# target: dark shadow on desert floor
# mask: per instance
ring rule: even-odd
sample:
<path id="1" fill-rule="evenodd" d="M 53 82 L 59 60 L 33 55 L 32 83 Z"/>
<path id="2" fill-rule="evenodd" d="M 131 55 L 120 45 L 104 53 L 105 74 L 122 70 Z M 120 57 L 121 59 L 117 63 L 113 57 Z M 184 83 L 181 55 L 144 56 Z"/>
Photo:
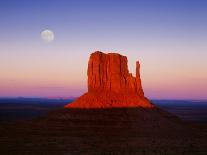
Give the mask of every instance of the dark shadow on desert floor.
<path id="1" fill-rule="evenodd" d="M 207 154 L 207 129 L 206 125 L 188 123 L 181 120 L 175 116 L 158 108 L 144 109 L 146 108 L 116 108 L 114 109 L 63 109 L 50 112 L 47 116 L 38 118 L 30 121 L 25 121 L 13 123 L 0 123 L 0 154 L 3 155 L 17 155 L 39 155 L 52 154 L 56 155 L 65 154 L 126 154 L 151 155 L 176 155 L 183 154 L 187 155 L 202 154 Z"/>

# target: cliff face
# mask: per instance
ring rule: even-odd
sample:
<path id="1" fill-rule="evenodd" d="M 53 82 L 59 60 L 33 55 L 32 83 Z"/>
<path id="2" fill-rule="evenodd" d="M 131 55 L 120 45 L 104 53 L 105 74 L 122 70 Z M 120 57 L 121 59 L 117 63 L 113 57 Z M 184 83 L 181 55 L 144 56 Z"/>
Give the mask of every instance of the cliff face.
<path id="1" fill-rule="evenodd" d="M 138 61 L 136 64 L 136 77 L 133 77 L 131 73 L 129 73 L 127 63 L 127 57 L 116 53 L 113 53 L 105 54 L 101 52 L 96 52 L 91 54 L 88 66 L 88 92 L 107 91 L 115 92 L 120 93 L 136 93 L 140 95 L 140 96 L 144 96 L 142 89 L 140 77 L 140 65 Z"/>
<path id="2" fill-rule="evenodd" d="M 116 53 L 110 53 L 106 54 L 99 51 L 95 51 L 97 52 L 92 53 L 89 60 L 88 65 L 88 92 L 82 96 L 72 103 L 70 103 L 64 107 L 77 108 L 96 108 L 131 107 L 154 107 L 144 96 L 144 94 L 141 83 L 140 74 L 140 65 L 138 61 L 136 63 L 136 77 L 133 77 L 131 73 L 129 73 L 127 64 L 128 62 L 127 57 Z"/>

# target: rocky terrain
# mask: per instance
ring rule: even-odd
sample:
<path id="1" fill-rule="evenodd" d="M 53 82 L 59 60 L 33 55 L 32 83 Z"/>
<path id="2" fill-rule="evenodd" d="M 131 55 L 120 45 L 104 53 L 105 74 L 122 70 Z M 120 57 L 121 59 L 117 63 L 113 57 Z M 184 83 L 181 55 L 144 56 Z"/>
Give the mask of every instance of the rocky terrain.
<path id="1" fill-rule="evenodd" d="M 148 99 L 144 97 L 144 93 L 142 88 L 140 74 L 140 65 L 138 61 L 136 63 L 136 77 L 133 77 L 131 73 L 129 73 L 128 68 L 127 62 L 127 57 L 116 53 L 110 53 L 106 54 L 99 51 L 95 51 L 97 52 L 92 53 L 89 60 L 88 65 L 88 92 L 83 95 L 75 101 L 65 106 L 67 108 L 101 108 L 124 107 L 139 107 L 152 108 L 155 106 L 150 103 Z"/>

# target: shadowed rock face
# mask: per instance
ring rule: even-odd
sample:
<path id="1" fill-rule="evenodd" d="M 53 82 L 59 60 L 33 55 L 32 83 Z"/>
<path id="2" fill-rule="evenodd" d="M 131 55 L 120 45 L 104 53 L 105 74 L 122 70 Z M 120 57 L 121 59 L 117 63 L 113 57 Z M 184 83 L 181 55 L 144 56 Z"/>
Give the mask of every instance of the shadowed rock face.
<path id="1" fill-rule="evenodd" d="M 92 53 L 89 60 L 88 65 L 88 92 L 80 97 L 74 102 L 65 106 L 65 107 L 76 108 L 100 108 L 123 107 L 147 107 L 149 108 L 154 107 L 144 96 L 144 94 L 141 83 L 140 74 L 140 65 L 138 61 L 136 63 L 136 78 L 129 72 L 127 63 L 128 63 L 127 57 L 121 55 L 117 53 L 110 53 L 106 54 L 99 51 L 95 51 L 97 52 Z"/>

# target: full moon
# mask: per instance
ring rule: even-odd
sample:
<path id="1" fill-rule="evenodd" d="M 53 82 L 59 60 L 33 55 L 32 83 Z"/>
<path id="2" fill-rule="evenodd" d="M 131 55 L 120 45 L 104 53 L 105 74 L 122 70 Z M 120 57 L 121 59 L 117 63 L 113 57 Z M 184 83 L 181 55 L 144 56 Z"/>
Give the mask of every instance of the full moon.
<path id="1" fill-rule="evenodd" d="M 50 30 L 47 29 L 41 32 L 41 37 L 43 41 L 48 42 L 52 42 L 53 41 L 55 36 L 54 37 L 54 32 Z"/>

